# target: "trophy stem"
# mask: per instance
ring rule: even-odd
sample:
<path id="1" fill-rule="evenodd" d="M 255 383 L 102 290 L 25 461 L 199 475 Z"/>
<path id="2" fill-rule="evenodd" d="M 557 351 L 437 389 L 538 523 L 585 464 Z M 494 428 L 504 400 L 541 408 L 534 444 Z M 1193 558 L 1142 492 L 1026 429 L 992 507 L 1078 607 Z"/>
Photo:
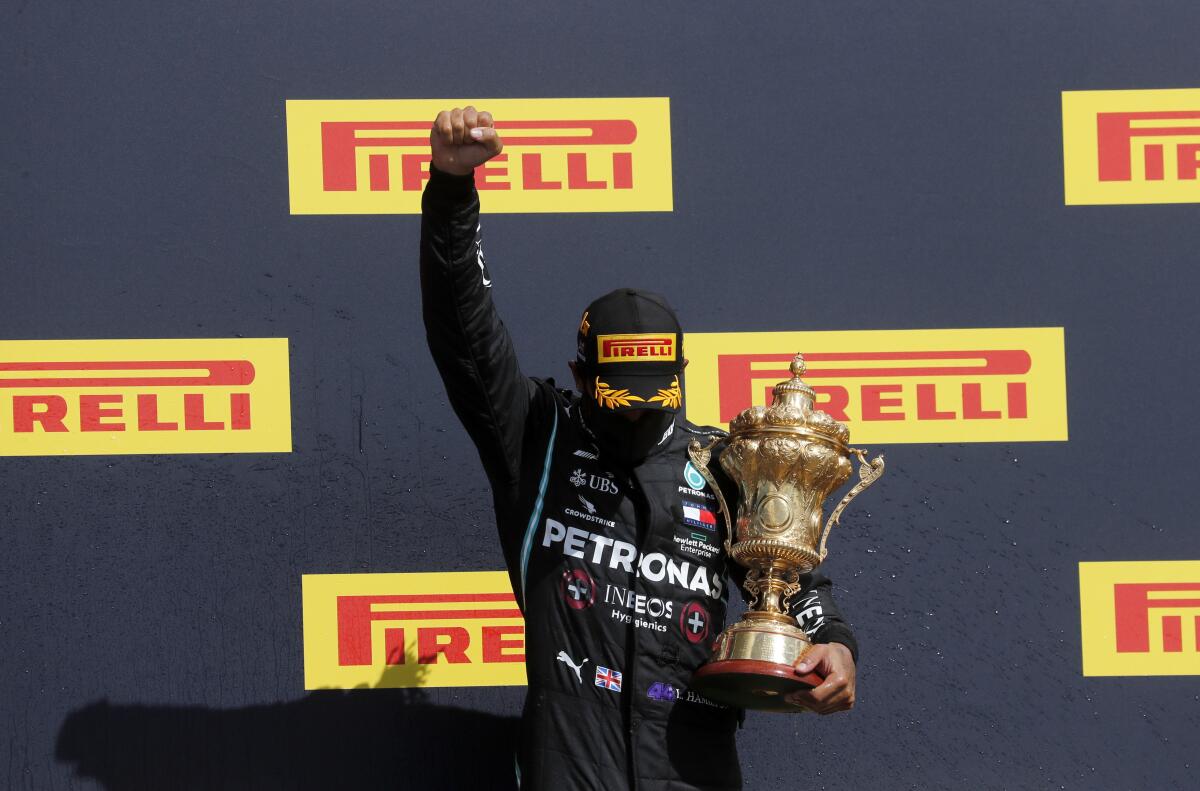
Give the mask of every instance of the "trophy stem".
<path id="1" fill-rule="evenodd" d="M 795 570 L 787 570 L 771 565 L 764 570 L 754 569 L 748 573 L 744 586 L 755 598 L 751 605 L 752 609 L 758 612 L 776 614 L 786 614 L 788 610 L 788 600 L 801 589 L 798 578 L 800 574 Z"/>

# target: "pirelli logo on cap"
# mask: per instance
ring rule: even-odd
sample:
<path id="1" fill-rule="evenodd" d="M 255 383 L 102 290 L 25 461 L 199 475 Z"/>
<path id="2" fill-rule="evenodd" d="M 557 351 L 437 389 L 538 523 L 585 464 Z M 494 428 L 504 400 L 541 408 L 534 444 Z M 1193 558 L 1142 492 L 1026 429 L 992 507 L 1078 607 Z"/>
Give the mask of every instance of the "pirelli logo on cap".
<path id="1" fill-rule="evenodd" d="M 376 687 L 452 687 L 526 684 L 524 624 L 506 573 L 495 572 L 344 574 L 311 574 L 302 577 L 305 678 L 305 689 Z"/>
<path id="2" fill-rule="evenodd" d="M 597 363 L 632 362 L 652 362 L 675 361 L 677 353 L 674 334 L 612 334 L 597 336 L 598 352 Z"/>
<path id="3" fill-rule="evenodd" d="M 1065 199 L 1067 205 L 1095 204 L 1200 203 L 1200 89 L 1167 90 L 1073 91 L 1062 93 Z"/>
<path id="4" fill-rule="evenodd" d="M 1083 670 L 1084 676 L 1200 675 L 1200 560 L 1192 561 L 1125 562 L 1084 562 L 1079 564 Z"/>
<path id="5" fill-rule="evenodd" d="M 668 98 L 602 99 L 435 99 L 395 100 L 290 100 L 286 102 L 291 213 L 296 214 L 419 214 L 420 196 L 428 177 L 430 127 L 439 110 L 470 105 L 492 113 L 505 146 L 503 152 L 475 171 L 475 182 L 483 197 L 483 210 L 490 213 L 671 211 L 673 203 Z"/>
<path id="6" fill-rule="evenodd" d="M 265 452 L 291 451 L 290 401 L 287 338 L 264 339 L 0 341 L 0 456 Z"/>
<path id="7" fill-rule="evenodd" d="M 1063 334 L 1062 328 L 990 329 L 688 334 L 687 418 L 696 423 L 725 427 L 738 413 L 751 406 L 771 403 L 773 385 L 790 377 L 789 365 L 795 352 L 803 352 L 808 369 L 803 378 L 817 394 L 817 407 L 848 426 L 854 444 L 1064 440 L 1068 439 Z"/>

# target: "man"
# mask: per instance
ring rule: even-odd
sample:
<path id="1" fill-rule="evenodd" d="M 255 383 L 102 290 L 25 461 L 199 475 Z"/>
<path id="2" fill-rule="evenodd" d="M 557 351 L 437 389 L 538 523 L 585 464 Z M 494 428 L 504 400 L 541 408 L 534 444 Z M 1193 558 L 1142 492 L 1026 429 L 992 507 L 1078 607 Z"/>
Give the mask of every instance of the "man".
<path id="1" fill-rule="evenodd" d="M 513 588 L 526 619 L 526 657 L 529 686 L 522 720 L 517 770 L 525 789 L 733 789 L 742 787 L 734 740 L 740 714 L 688 691 L 689 676 L 707 658 L 724 622 L 729 586 L 745 573 L 725 559 L 715 497 L 687 460 L 686 448 L 693 437 L 705 442 L 724 433 L 690 424 L 681 415 L 682 334 L 674 313 L 660 296 L 624 288 L 595 300 L 584 313 L 577 334 L 578 358 L 570 365 L 578 392 L 556 389 L 552 380 L 526 378 L 490 297 L 491 277 L 482 255 L 473 171 L 503 148 L 490 114 L 470 108 L 439 112 L 431 133 L 431 177 L 423 196 L 421 278 L 427 338 L 454 409 L 475 443 L 492 487 L 501 543 Z M 824 683 L 791 699 L 796 705 L 824 713 L 848 709 L 854 701 L 854 637 L 833 604 L 828 579 L 813 573 L 792 608 L 817 644 L 796 671 L 824 676 Z"/>

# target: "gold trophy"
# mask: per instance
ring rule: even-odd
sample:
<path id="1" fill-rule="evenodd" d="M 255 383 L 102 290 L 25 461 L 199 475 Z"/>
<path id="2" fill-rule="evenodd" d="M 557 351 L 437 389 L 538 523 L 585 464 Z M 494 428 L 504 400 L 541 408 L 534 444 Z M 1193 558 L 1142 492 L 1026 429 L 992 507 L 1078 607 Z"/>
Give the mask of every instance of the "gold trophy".
<path id="1" fill-rule="evenodd" d="M 880 477 L 885 469 L 882 454 L 868 463 L 865 450 L 848 447 L 849 429 L 814 407 L 815 392 L 799 378 L 806 371 L 802 355 L 797 354 L 791 364 L 792 379 L 775 385 L 771 407 L 754 406 L 740 413 L 730 424 L 728 444 L 720 456 L 720 465 L 739 488 L 737 520 L 733 523 L 724 497 L 708 466 L 715 441 L 704 448 L 694 439 L 689 448 L 689 457 L 714 491 L 728 527 L 725 542 L 726 554 L 748 569 L 744 587 L 750 598 L 748 612 L 717 637 L 712 657 L 694 673 L 690 686 L 704 696 L 737 707 L 780 712 L 802 711 L 784 699 L 788 693 L 809 688 L 821 680 L 815 673 L 802 678 L 794 671 L 794 664 L 813 644 L 788 611 L 789 599 L 801 590 L 799 576 L 815 569 L 826 557 L 826 538 L 850 501 Z M 858 457 L 860 480 L 838 503 L 821 529 L 823 501 L 851 477 L 851 455 Z"/>

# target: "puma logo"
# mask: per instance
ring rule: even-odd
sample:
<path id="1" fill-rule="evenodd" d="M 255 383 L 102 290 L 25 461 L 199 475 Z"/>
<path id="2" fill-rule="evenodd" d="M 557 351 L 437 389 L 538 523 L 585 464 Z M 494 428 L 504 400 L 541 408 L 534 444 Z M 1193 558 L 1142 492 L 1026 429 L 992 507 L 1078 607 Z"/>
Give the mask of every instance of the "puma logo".
<path id="1" fill-rule="evenodd" d="M 573 661 L 564 651 L 560 651 L 557 656 L 557 661 L 563 662 L 573 669 L 580 684 L 582 684 L 581 672 L 583 665 L 587 663 L 588 659 L 583 659 L 577 666 Z"/>

